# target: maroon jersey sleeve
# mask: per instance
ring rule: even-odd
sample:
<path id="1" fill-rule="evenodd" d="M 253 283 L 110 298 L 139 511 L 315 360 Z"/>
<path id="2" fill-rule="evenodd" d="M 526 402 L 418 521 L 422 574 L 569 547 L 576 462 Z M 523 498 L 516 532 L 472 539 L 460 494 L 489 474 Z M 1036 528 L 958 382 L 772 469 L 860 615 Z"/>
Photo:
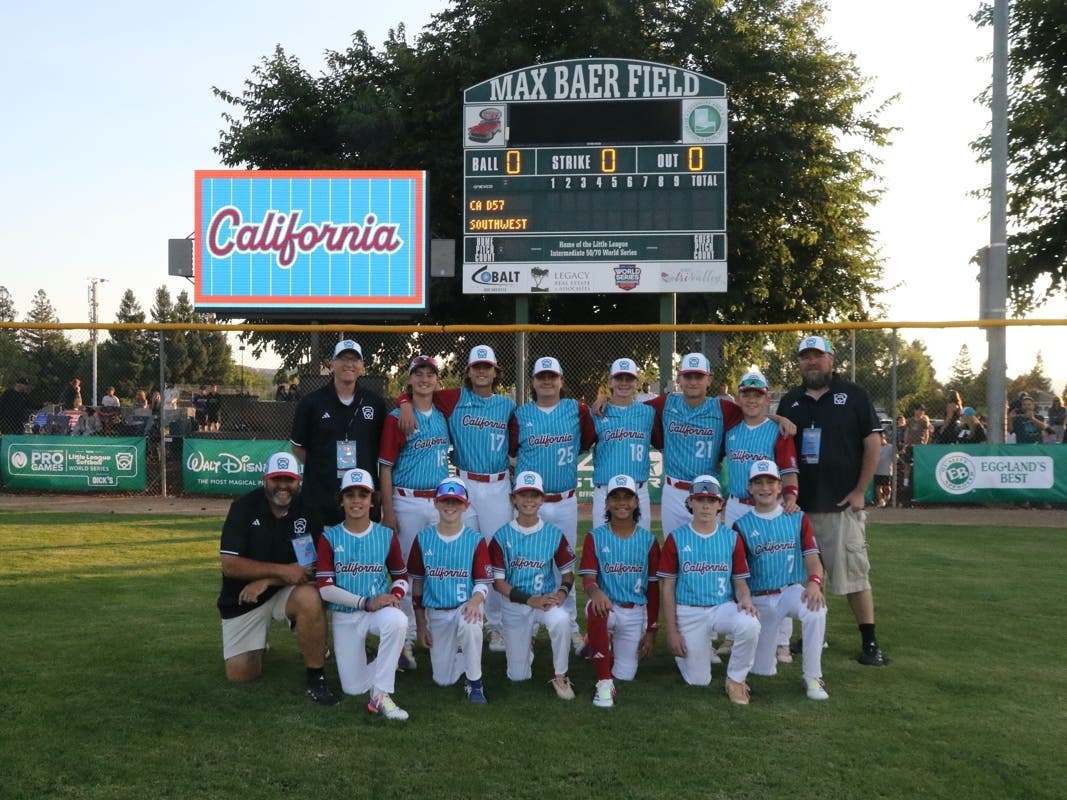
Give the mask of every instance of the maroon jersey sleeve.
<path id="1" fill-rule="evenodd" d="M 724 430 L 728 430 L 743 420 L 743 413 L 738 405 L 731 400 L 724 398 L 719 398 L 720 407 L 724 422 Z"/>
<path id="2" fill-rule="evenodd" d="M 386 566 L 391 576 L 395 579 L 406 578 L 407 568 L 403 558 L 401 546 L 397 534 L 393 533 L 388 554 L 386 558 Z"/>
<path id="3" fill-rule="evenodd" d="M 409 552 L 409 557 L 407 565 L 407 571 L 410 578 L 416 578 L 421 579 L 425 577 L 425 567 L 423 561 L 419 539 L 416 537 Z"/>
<path id="4" fill-rule="evenodd" d="M 782 475 L 786 474 L 798 472 L 798 466 L 795 448 L 795 443 L 793 437 L 786 437 L 779 435 L 775 442 L 775 461 Z"/>
<path id="5" fill-rule="evenodd" d="M 732 561 L 733 563 L 733 578 L 743 578 L 747 579 L 749 576 L 749 567 L 747 561 L 747 557 L 742 536 L 738 535 L 736 538 Z"/>
<path id="6" fill-rule="evenodd" d="M 489 549 L 484 539 L 477 544 L 474 554 L 472 569 L 472 576 L 475 583 L 490 583 L 493 579 L 493 572 L 492 565 L 490 561 Z"/>
<path id="7" fill-rule="evenodd" d="M 802 515 L 800 536 L 801 540 L 801 551 L 802 555 L 806 555 L 810 553 L 819 554 L 819 549 L 815 537 L 814 530 L 807 515 Z"/>
<path id="8" fill-rule="evenodd" d="M 660 590 L 658 580 L 660 557 L 660 548 L 658 542 L 653 541 L 648 554 L 648 583 L 646 591 L 647 607 L 647 630 L 652 631 L 657 630 L 660 604 Z"/>
<path id="9" fill-rule="evenodd" d="M 317 584 L 320 588 L 325 586 L 334 585 L 335 567 L 333 549 L 327 537 L 321 536 L 317 544 Z"/>
<path id="10" fill-rule="evenodd" d="M 659 560 L 657 574 L 661 577 L 677 577 L 678 571 L 678 560 L 675 540 L 669 533 L 659 554 Z"/>
<path id="11" fill-rule="evenodd" d="M 508 424 L 509 446 L 509 455 L 513 457 L 517 455 L 519 447 L 519 427 L 517 419 L 513 413 L 509 419 Z"/>
<path id="12" fill-rule="evenodd" d="M 559 544 L 555 552 L 553 560 L 561 572 L 573 569 L 573 565 L 575 560 L 575 553 L 567 542 L 565 536 L 561 535 Z"/>
<path id="13" fill-rule="evenodd" d="M 597 440 L 595 425 L 589 410 L 585 403 L 579 401 L 578 408 L 581 446 L 579 451 L 584 452 L 590 449 Z"/>
<path id="14" fill-rule="evenodd" d="M 583 576 L 583 585 L 595 583 L 596 577 L 599 573 L 599 560 L 597 556 L 594 541 L 591 533 L 587 533 L 583 541 L 582 556 L 579 569 L 579 573 Z"/>
<path id="15" fill-rule="evenodd" d="M 403 448 L 406 442 L 406 438 L 399 428 L 398 418 L 388 414 L 385 418 L 380 441 L 379 452 L 379 462 L 389 466 L 395 465 L 399 453 Z"/>
<path id="16" fill-rule="evenodd" d="M 653 421 L 651 440 L 652 447 L 663 450 L 663 413 L 668 394 L 661 394 L 645 402 L 645 404 L 651 407 L 655 410 L 655 415 Z"/>

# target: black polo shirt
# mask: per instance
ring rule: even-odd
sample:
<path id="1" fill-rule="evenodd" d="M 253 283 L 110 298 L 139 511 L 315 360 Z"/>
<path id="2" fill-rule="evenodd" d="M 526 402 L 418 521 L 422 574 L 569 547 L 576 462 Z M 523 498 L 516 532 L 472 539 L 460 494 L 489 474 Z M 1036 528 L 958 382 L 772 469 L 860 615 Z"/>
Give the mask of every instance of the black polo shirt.
<path id="1" fill-rule="evenodd" d="M 298 402 L 294 417 L 291 438 L 292 443 L 306 450 L 302 491 L 320 512 L 326 522 L 339 520 L 341 516 L 337 496 L 340 484 L 337 467 L 337 443 L 345 440 L 356 443 L 356 466 L 374 475 L 377 482 L 379 444 L 386 414 L 385 402 L 381 396 L 357 383 L 354 400 L 349 406 L 341 402 L 332 379 L 326 385 L 307 394 Z"/>
<path id="2" fill-rule="evenodd" d="M 816 400 L 799 387 L 790 390 L 780 399 L 777 413 L 791 420 L 798 428 L 795 441 L 799 470 L 799 506 L 806 512 L 819 513 L 845 510 L 836 505 L 854 489 L 862 468 L 865 438 L 873 432 L 880 432 L 882 427 L 868 394 L 860 386 L 842 379 L 835 372 L 826 392 Z M 818 459 L 805 455 L 805 428 L 818 430 Z"/>
<path id="3" fill-rule="evenodd" d="M 323 529 L 321 520 L 315 509 L 309 506 L 299 492 L 286 515 L 280 518 L 274 517 L 262 486 L 237 499 L 232 503 L 222 529 L 219 553 L 233 555 L 267 563 L 290 564 L 297 561 L 292 542 L 293 538 L 310 532 L 316 544 Z M 254 609 L 274 595 L 282 587 L 278 586 L 268 587 L 255 604 L 239 603 L 240 592 L 250 581 L 224 577 L 217 605 L 223 619 L 237 617 Z"/>

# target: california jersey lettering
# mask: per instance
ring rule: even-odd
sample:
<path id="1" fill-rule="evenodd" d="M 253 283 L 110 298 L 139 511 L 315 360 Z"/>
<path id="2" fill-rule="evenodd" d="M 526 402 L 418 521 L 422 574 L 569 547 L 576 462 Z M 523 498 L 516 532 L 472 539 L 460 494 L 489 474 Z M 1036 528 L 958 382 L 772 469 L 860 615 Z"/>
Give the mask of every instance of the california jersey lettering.
<path id="1" fill-rule="evenodd" d="M 556 587 L 553 569 L 554 562 L 561 573 L 573 570 L 575 557 L 560 529 L 548 523 L 543 523 L 539 531 L 527 533 L 518 530 L 510 524 L 503 526 L 494 534 L 489 550 L 495 578 L 505 580 L 514 587 L 531 594 L 545 594 Z"/>
<path id="2" fill-rule="evenodd" d="M 743 539 L 747 552 L 750 571 L 749 586 L 752 592 L 772 591 L 793 584 L 806 582 L 807 574 L 803 561 L 805 555 L 819 553 L 813 536 L 803 537 L 805 515 L 799 511 L 786 515 L 780 508 L 765 515 L 751 511 L 740 518 L 735 524 Z M 811 539 L 805 545 L 804 538 Z"/>
<path id="3" fill-rule="evenodd" d="M 508 422 L 515 409 L 514 401 L 502 395 L 496 394 L 483 398 L 464 387 L 460 391 L 458 402 L 449 416 L 448 423 L 454 450 L 455 465 L 460 469 L 480 474 L 497 474 L 506 471 L 508 466 Z"/>
<path id="4" fill-rule="evenodd" d="M 616 406 L 609 403 L 605 407 L 602 416 L 594 418 L 597 439 L 594 452 L 593 482 L 599 485 L 606 484 L 615 474 L 627 474 L 639 483 L 648 481 L 650 473 L 650 452 L 652 427 L 655 415 L 654 409 L 642 403 L 634 403 L 628 406 Z"/>
<path id="5" fill-rule="evenodd" d="M 346 530 L 340 523 L 325 530 L 319 540 L 317 577 L 320 585 L 335 585 L 349 592 L 366 597 L 372 597 L 388 592 L 391 581 L 386 569 L 386 562 L 394 536 L 393 530 L 374 522 L 366 534 L 355 535 Z M 328 603 L 327 607 L 332 611 L 353 612 L 354 608 Z M 403 575 L 405 571 L 401 563 L 399 572 L 394 570 L 394 575 Z"/>
<path id="6" fill-rule="evenodd" d="M 456 538 L 443 539 L 435 526 L 428 526 L 418 533 L 412 549 L 409 574 L 412 579 L 424 579 L 422 598 L 423 605 L 430 608 L 452 608 L 461 605 L 471 598 L 476 582 L 487 583 L 492 580 L 487 558 L 481 566 L 481 575 L 476 575 L 475 556 L 480 544 L 484 547 L 484 540 L 480 533 L 466 525 Z"/>
<path id="7" fill-rule="evenodd" d="M 724 422 L 718 398 L 709 398 L 697 408 L 691 408 L 680 393 L 667 396 L 663 412 L 663 459 L 665 474 L 676 479 L 690 481 L 698 475 L 709 474 L 718 478 L 719 455 L 723 440 L 723 430 Z"/>
<path id="8" fill-rule="evenodd" d="M 658 574 L 660 578 L 676 578 L 675 595 L 678 605 L 713 606 L 733 599 L 732 578 L 747 578 L 748 571 L 738 533 L 720 524 L 714 533 L 707 535 L 697 534 L 688 524 L 669 534 L 662 549 Z"/>
<path id="9" fill-rule="evenodd" d="M 638 526 L 632 536 L 625 538 L 616 536 L 608 525 L 602 525 L 589 533 L 585 541 L 579 574 L 583 576 L 594 576 L 598 585 L 613 603 L 643 605 L 647 603 L 648 582 L 658 580 L 655 574 L 658 564 L 659 549 L 655 537 L 645 528 Z"/>
<path id="10" fill-rule="evenodd" d="M 394 486 L 415 489 L 433 489 L 448 476 L 448 460 L 449 436 L 447 423 L 442 413 L 433 407 L 428 414 L 415 410 L 416 429 L 407 439 L 397 456 L 392 477 Z M 399 419 L 399 409 L 394 409 L 389 415 Z"/>
<path id="11" fill-rule="evenodd" d="M 552 411 L 545 413 L 531 401 L 515 410 L 518 432 L 518 444 L 516 473 L 531 470 L 541 475 L 546 493 L 560 493 L 575 489 L 577 485 L 577 469 L 581 443 L 578 402 L 571 398 L 563 398 Z"/>
<path id="12" fill-rule="evenodd" d="M 780 440 L 778 424 L 766 418 L 763 422 L 753 427 L 744 422 L 737 424 L 725 434 L 726 466 L 730 495 L 748 500 L 749 496 L 747 488 L 752 464 L 756 461 L 767 459 L 776 462 L 782 475 L 797 472 L 795 453 L 791 440 L 785 439 Z M 793 453 L 791 457 L 784 455 L 782 445 L 787 444 Z"/>

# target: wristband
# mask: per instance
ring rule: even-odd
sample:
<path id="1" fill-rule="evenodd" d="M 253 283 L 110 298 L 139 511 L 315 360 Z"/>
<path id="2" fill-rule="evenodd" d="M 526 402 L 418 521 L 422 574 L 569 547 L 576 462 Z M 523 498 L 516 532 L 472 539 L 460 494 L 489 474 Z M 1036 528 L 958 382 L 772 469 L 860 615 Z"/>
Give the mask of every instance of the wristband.
<path id="1" fill-rule="evenodd" d="M 367 611 L 370 599 L 370 598 L 364 596 L 359 599 L 357 603 L 357 609 Z"/>
<path id="2" fill-rule="evenodd" d="M 513 586 L 508 595 L 510 601 L 519 604 L 526 604 L 532 595 Z"/>
<path id="3" fill-rule="evenodd" d="M 808 581 L 816 583 L 820 588 L 823 586 L 823 580 L 821 576 L 812 574 L 808 576 Z"/>
<path id="4" fill-rule="evenodd" d="M 556 591 L 563 591 L 565 595 L 569 595 L 571 590 L 573 587 L 573 583 L 562 582 Z"/>
<path id="5" fill-rule="evenodd" d="M 799 493 L 798 487 L 794 486 L 785 486 L 782 491 L 783 494 L 790 495 L 794 497 L 797 497 Z"/>
<path id="6" fill-rule="evenodd" d="M 395 586 L 391 588 L 390 593 L 398 599 L 403 599 L 406 593 L 404 588 L 399 586 Z"/>

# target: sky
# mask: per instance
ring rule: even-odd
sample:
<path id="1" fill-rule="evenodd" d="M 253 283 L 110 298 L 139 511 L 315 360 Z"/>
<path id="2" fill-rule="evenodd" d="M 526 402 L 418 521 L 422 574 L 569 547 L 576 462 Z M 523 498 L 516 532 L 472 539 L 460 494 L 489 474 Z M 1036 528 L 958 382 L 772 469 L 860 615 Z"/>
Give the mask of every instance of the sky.
<path id="1" fill-rule="evenodd" d="M 193 170 L 223 167 L 214 152 L 228 107 L 212 94 L 213 86 L 238 93 L 254 67 L 279 44 L 313 75 L 321 71 L 324 51 L 345 49 L 358 28 L 379 48 L 390 29 L 405 24 L 410 42 L 445 4 L 442 0 L 402 0 L 380 4 L 343 0 L 188 2 L 176 7 L 122 0 L 88 3 L 60 0 L 46 5 L 19 3 L 6 13 L 7 42 L 0 52 L 0 93 L 6 106 L 0 131 L 4 191 L 0 193 L 0 283 L 10 291 L 21 319 L 37 289 L 44 288 L 63 322 L 87 321 L 89 278 L 99 278 L 100 320 L 113 320 L 123 291 L 131 288 L 147 312 L 158 286 L 166 285 L 173 296 L 192 284 L 167 275 L 167 240 L 193 233 Z M 989 166 L 978 164 L 968 144 L 987 128 L 989 113 L 974 100 L 989 82 L 992 33 L 969 20 L 979 0 L 900 0 L 891 4 L 831 0 L 824 33 L 838 49 L 855 54 L 862 73 L 871 78 L 871 107 L 899 94 L 880 119 L 897 129 L 891 147 L 880 152 L 884 197 L 869 217 L 885 262 L 887 319 L 898 321 L 977 319 L 978 312 L 977 268 L 968 262 L 989 239 L 988 203 L 970 194 L 989 182 Z M 1031 370 L 1039 349 L 1057 391 L 1067 383 L 1067 365 L 1059 357 L 1067 341 L 1067 327 L 1008 328 L 1008 377 Z M 962 344 L 967 343 L 976 371 L 985 359 L 985 336 L 976 329 L 950 329 L 943 334 L 903 331 L 904 338 L 923 338 L 940 379 L 945 380 Z M 1061 297 L 1034 312 L 1033 318 L 1067 317 L 1067 298 Z"/>

